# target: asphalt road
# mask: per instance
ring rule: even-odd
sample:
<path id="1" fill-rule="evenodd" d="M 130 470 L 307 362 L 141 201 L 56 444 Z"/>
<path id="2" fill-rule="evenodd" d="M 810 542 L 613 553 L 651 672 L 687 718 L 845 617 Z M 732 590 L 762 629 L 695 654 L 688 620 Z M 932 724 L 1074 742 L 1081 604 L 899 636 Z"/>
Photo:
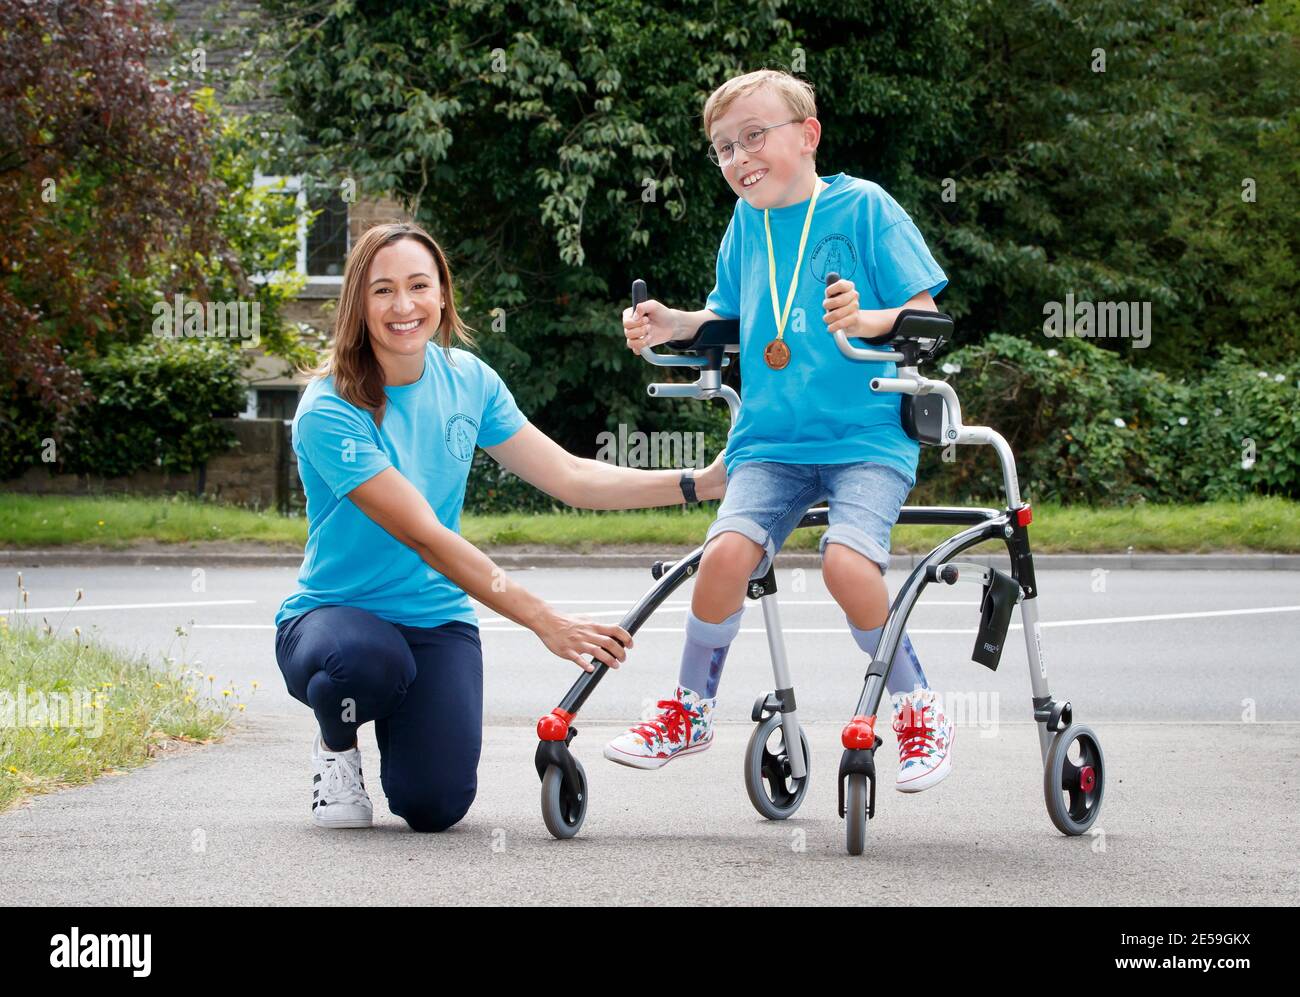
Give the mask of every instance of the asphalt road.
<path id="1" fill-rule="evenodd" d="M 692 903 L 917 903 L 1296 904 L 1300 899 L 1296 835 L 1300 749 L 1300 572 L 1112 571 L 1103 584 L 1088 570 L 1039 572 L 1051 690 L 1100 733 L 1109 771 L 1104 810 L 1092 835 L 1067 840 L 1046 816 L 1023 644 L 1012 639 L 997 674 L 969 661 L 978 611 L 974 586 L 934 589 L 914 616 L 910 632 L 933 687 L 965 709 L 954 746 L 954 774 L 932 791 L 908 797 L 891 791 L 896 758 L 891 734 L 879 753 L 882 792 L 863 857 L 847 857 L 834 795 L 840 728 L 852 711 L 865 663 L 815 570 L 777 570 L 792 671 L 812 749 L 814 782 L 800 813 L 782 824 L 763 820 L 750 808 L 740 776 L 751 703 L 772 684 L 760 609 L 752 603 L 727 664 L 715 748 L 651 774 L 612 765 L 599 756 L 604 741 L 673 687 L 688 587 L 642 629 L 627 665 L 604 681 L 583 712 L 574 749 L 591 781 L 591 811 L 577 840 L 554 842 L 540 822 L 533 725 L 560 697 L 578 669 L 551 657 L 534 636 L 483 612 L 486 731 L 478 801 L 462 823 L 442 835 L 417 835 L 385 810 L 371 728 L 361 731 L 377 825 L 371 831 L 320 831 L 309 823 L 311 715 L 285 692 L 274 658 L 272 616 L 295 582 L 293 569 L 94 567 L 26 569 L 33 614 L 65 630 L 97 628 L 128 652 L 176 656 L 244 689 L 261 682 L 240 729 L 217 746 L 183 750 L 136 771 L 43 797 L 0 816 L 0 902 L 9 904 L 578 903 L 680 903 L 683 867 L 708 870 Z M 647 570 L 556 569 L 518 572 L 532 589 L 574 611 L 612 621 L 651 583 Z M 64 614 L 79 586 L 86 598 Z"/>

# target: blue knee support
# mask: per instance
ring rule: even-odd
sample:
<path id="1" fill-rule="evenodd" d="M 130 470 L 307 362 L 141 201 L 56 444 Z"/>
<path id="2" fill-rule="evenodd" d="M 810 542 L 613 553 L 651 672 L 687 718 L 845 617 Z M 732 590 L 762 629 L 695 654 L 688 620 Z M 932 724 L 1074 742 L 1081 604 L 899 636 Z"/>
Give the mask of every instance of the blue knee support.
<path id="1" fill-rule="evenodd" d="M 892 695 L 902 692 L 910 693 L 918 687 L 930 688 L 909 637 L 905 632 L 903 638 L 896 650 L 886 685 L 888 692 Z M 868 630 L 862 630 L 853 626 L 850 621 L 849 629 L 861 649 L 874 657 L 883 631 L 883 626 Z"/>
<path id="2" fill-rule="evenodd" d="M 705 698 L 715 697 L 729 647 L 739 631 L 743 607 L 720 623 L 711 623 L 701 620 L 688 608 L 686 620 L 686 636 L 680 667 L 678 684 Z"/>

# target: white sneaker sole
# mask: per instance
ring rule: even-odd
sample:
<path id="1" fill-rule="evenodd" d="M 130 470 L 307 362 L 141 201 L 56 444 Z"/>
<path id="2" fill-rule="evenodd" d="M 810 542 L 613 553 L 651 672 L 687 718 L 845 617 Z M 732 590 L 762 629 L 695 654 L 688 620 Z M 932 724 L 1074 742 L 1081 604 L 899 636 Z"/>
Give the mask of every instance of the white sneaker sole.
<path id="1" fill-rule="evenodd" d="M 373 826 L 373 816 L 346 816 L 336 819 L 320 818 L 318 810 L 312 812 L 312 821 L 315 826 L 334 829 L 369 828 Z"/>
<path id="2" fill-rule="evenodd" d="M 908 793 L 920 792 L 932 787 L 945 779 L 953 771 L 951 762 L 953 745 L 955 741 L 955 724 L 949 736 L 948 750 L 944 758 L 934 769 L 904 781 L 897 782 L 895 787 L 899 792 Z"/>
<path id="3" fill-rule="evenodd" d="M 621 751 L 609 744 L 604 747 L 603 754 L 605 758 L 615 763 L 643 770 L 651 770 L 660 768 L 674 759 L 683 755 L 702 752 L 712 745 L 712 737 L 706 741 L 682 749 L 671 755 L 663 758 L 637 755 Z"/>

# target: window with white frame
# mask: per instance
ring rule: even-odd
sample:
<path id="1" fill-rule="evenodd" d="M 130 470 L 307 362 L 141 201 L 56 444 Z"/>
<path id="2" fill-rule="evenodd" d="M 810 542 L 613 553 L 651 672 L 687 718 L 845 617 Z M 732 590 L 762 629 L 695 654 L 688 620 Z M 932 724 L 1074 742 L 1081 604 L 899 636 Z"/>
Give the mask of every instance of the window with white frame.
<path id="1" fill-rule="evenodd" d="M 341 283 L 345 260 L 349 248 L 348 207 L 337 190 L 318 188 L 309 196 L 301 176 L 271 176 L 258 173 L 255 177 L 255 188 L 270 189 L 275 193 L 294 198 L 298 217 L 298 247 L 295 272 L 319 283 Z M 320 211 L 308 225 L 307 214 L 309 210 Z"/>

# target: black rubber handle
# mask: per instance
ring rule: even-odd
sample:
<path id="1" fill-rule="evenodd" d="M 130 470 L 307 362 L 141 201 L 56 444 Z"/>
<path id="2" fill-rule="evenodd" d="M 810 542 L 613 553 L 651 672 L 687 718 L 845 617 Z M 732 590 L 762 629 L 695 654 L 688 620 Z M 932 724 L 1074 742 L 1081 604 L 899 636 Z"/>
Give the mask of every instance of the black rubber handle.
<path id="1" fill-rule="evenodd" d="M 644 280 L 639 278 L 634 280 L 632 287 L 632 305 L 634 313 L 638 305 L 645 302 L 648 298 L 647 286 Z"/>

